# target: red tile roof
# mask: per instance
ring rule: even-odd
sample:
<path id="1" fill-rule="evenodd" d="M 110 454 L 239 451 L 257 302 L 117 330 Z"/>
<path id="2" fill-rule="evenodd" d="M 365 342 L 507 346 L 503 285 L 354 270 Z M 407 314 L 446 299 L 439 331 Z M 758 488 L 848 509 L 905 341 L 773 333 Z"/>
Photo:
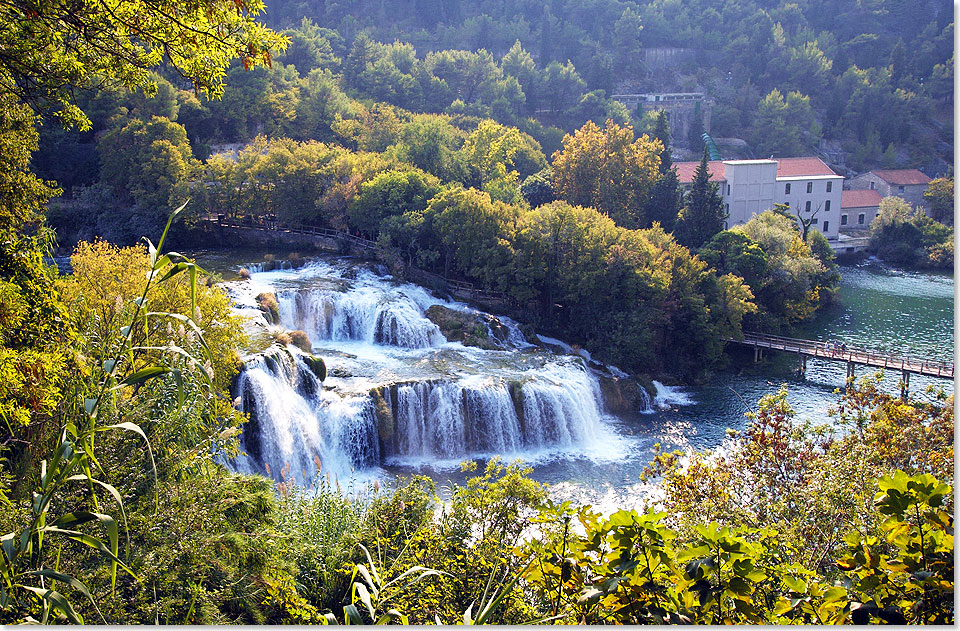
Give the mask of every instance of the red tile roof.
<path id="1" fill-rule="evenodd" d="M 799 158 L 777 158 L 777 177 L 832 176 L 840 177 L 818 157 L 803 157 Z M 679 181 L 684 184 L 692 183 L 699 161 L 695 162 L 678 162 L 673 164 L 677 169 Z M 723 161 L 710 161 L 707 166 L 711 176 L 710 180 L 716 182 L 725 180 Z"/>
<path id="2" fill-rule="evenodd" d="M 795 158 L 780 158 L 776 159 L 778 162 L 777 177 L 831 176 L 837 176 L 837 174 L 819 158 L 815 157 L 799 157 Z"/>
<path id="3" fill-rule="evenodd" d="M 678 179 L 681 184 L 687 184 L 692 183 L 697 169 L 701 161 L 694 162 L 677 162 L 672 165 L 677 168 Z M 716 182 L 725 181 L 723 161 L 708 161 L 708 171 L 710 174 L 710 181 Z"/>
<path id="4" fill-rule="evenodd" d="M 891 185 L 919 185 L 928 184 L 932 179 L 916 169 L 904 169 L 902 170 L 874 170 L 871 172 Z"/>
<path id="5" fill-rule="evenodd" d="M 841 194 L 841 208 L 855 208 L 878 207 L 882 198 L 878 191 L 867 189 L 865 190 L 843 190 Z"/>

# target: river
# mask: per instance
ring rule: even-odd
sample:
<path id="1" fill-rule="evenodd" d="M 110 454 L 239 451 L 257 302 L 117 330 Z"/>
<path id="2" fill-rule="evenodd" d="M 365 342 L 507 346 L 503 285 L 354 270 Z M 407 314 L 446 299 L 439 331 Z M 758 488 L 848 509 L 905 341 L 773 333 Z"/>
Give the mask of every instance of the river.
<path id="1" fill-rule="evenodd" d="M 293 406 L 257 408 L 256 414 L 282 426 L 270 446 L 277 462 L 296 460 L 305 471 L 312 460 L 321 460 L 344 481 L 350 477 L 358 484 L 399 474 L 424 473 L 441 482 L 464 479 L 456 464 L 467 455 L 485 457 L 502 449 L 532 465 L 534 478 L 550 485 L 553 497 L 592 504 L 605 511 L 635 504 L 650 488 L 639 479 L 658 442 L 668 449 L 711 449 L 721 444 L 730 428 L 743 428 L 747 411 L 758 399 L 785 384 L 798 417 L 826 423 L 845 378 L 845 364 L 809 359 L 805 379 L 796 375 L 797 357 L 773 352 L 756 365 L 750 353 L 731 353 L 730 364 L 700 386 L 664 388 L 658 398 L 667 408 L 612 417 L 591 403 L 597 391 L 569 361 L 521 346 L 483 352 L 443 342 L 417 312 L 438 301 L 420 288 L 390 283 L 364 270 L 359 277 L 341 262 L 332 267 L 325 262 L 307 270 L 253 273 L 256 290 L 277 289 L 285 327 L 309 329 L 315 352 L 326 359 L 332 375 L 324 384 L 329 391 Z M 951 276 L 900 271 L 870 262 L 843 268 L 838 302 L 805 325 L 799 336 L 810 339 L 843 341 L 852 346 L 952 361 L 954 352 L 954 282 Z M 379 442 L 375 407 L 354 397 L 381 383 L 398 382 L 429 378 L 430 383 L 397 387 L 385 397 L 400 431 L 417 433 L 417 440 L 384 441 L 382 428 Z M 244 396 L 272 401 L 299 396 L 268 375 L 249 370 L 248 382 L 258 381 L 256 393 Z M 911 394 L 928 399 L 927 385 L 953 393 L 952 381 L 911 377 Z M 237 258 L 220 254 L 199 258 L 212 269 L 237 270 Z M 886 374 L 883 387 L 896 393 L 900 374 Z M 236 467 L 247 472 L 262 472 L 254 462 L 242 461 Z M 335 435 L 319 436 L 316 424 L 336 427 Z M 518 402 L 509 382 L 525 384 Z M 298 451 L 297 441 L 310 442 L 312 451 Z M 479 424 L 484 430 L 471 438 L 471 426 Z M 459 436 L 448 445 L 436 437 Z M 859 366 L 858 376 L 873 371 Z M 325 312 L 327 323 L 316 320 Z"/>

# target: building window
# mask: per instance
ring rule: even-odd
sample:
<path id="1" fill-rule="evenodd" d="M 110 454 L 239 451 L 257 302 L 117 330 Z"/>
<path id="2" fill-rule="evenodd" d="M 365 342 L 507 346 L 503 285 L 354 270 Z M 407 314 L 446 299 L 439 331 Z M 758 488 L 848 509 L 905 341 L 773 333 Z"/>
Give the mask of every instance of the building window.
<path id="1" fill-rule="evenodd" d="M 832 186 L 833 182 L 832 181 L 828 181 L 826 184 L 826 192 L 832 192 Z"/>
<path id="2" fill-rule="evenodd" d="M 727 185 L 727 195 L 729 196 L 731 192 L 731 187 L 728 183 Z"/>
<path id="3" fill-rule="evenodd" d="M 806 191 L 808 194 L 813 192 L 813 182 L 807 182 L 807 189 Z"/>
<path id="4" fill-rule="evenodd" d="M 790 194 L 791 192 L 791 183 L 786 183 L 785 186 L 785 194 Z"/>
<path id="5" fill-rule="evenodd" d="M 875 188 L 875 183 L 874 181 L 870 181 L 870 190 L 874 190 Z"/>
<path id="6" fill-rule="evenodd" d="M 865 215 L 864 213 L 860 213 L 858 217 L 858 224 L 862 225 L 863 224 L 865 223 Z"/>
<path id="7" fill-rule="evenodd" d="M 848 220 L 848 216 L 846 214 L 842 214 L 844 215 L 841 215 L 841 225 L 847 225 Z"/>
<path id="8" fill-rule="evenodd" d="M 904 192 L 904 186 L 899 186 L 898 188 L 898 192 L 899 194 L 903 194 Z"/>
<path id="9" fill-rule="evenodd" d="M 820 221 L 816 218 L 812 218 L 811 221 L 811 225 L 817 225 L 819 222 Z"/>
<path id="10" fill-rule="evenodd" d="M 824 210 L 826 212 L 829 212 L 831 207 L 831 201 L 829 200 L 825 201 Z"/>
<path id="11" fill-rule="evenodd" d="M 828 221 L 824 221 L 823 223 L 822 232 L 825 233 L 828 231 L 829 227 L 829 223 Z"/>
<path id="12" fill-rule="evenodd" d="M 806 212 L 810 212 L 811 210 L 811 201 L 807 200 L 805 204 L 805 210 Z"/>

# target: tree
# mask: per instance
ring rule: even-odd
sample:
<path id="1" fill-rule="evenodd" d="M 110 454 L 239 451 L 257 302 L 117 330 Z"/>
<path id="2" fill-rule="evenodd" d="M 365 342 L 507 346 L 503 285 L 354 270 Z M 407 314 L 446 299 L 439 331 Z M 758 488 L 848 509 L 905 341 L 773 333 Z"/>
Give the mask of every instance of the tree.
<path id="1" fill-rule="evenodd" d="M 524 141 L 520 133 L 516 128 L 504 126 L 490 120 L 484 120 L 478 125 L 477 129 L 468 136 L 461 150 L 466 164 L 479 173 L 480 188 L 489 193 L 493 199 L 509 203 L 517 203 L 521 199 L 519 191 L 519 173 L 513 169 L 515 157 Z"/>
<path id="2" fill-rule="evenodd" d="M 540 74 L 532 57 L 521 45 L 518 39 L 501 60 L 500 67 L 505 74 L 516 78 L 524 94 L 526 110 L 529 114 L 535 113 L 539 105 L 538 84 L 540 80 Z"/>
<path id="3" fill-rule="evenodd" d="M 684 205 L 677 219 L 677 224 L 674 232 L 679 242 L 693 249 L 697 249 L 723 229 L 727 215 L 724 209 L 718 183 L 710 181 L 710 174 L 708 168 L 708 155 L 705 148 L 701 162 L 695 173 L 691 188 L 684 198 Z"/>
<path id="4" fill-rule="evenodd" d="M 948 177 L 936 178 L 929 183 L 928 188 L 923 195 L 929 206 L 929 213 L 932 218 L 940 223 L 952 225 L 954 217 L 954 179 L 952 175 Z"/>
<path id="5" fill-rule="evenodd" d="M 532 209 L 554 201 L 555 197 L 552 184 L 552 172 L 549 167 L 524 179 L 519 190 Z"/>
<path id="6" fill-rule="evenodd" d="M 0 93 L 9 94 L 39 110 L 50 111 L 66 123 L 89 128 L 89 119 L 74 103 L 72 90 L 77 87 L 142 87 L 151 92 L 156 88 L 147 71 L 165 62 L 174 71 L 191 81 L 197 91 L 216 97 L 222 94 L 226 66 L 234 58 L 239 57 L 245 68 L 270 64 L 272 52 L 282 50 L 286 43 L 283 38 L 253 19 L 265 8 L 262 0 L 207 0 L 184 3 L 173 1 L 108 3 L 97 0 L 81 4 L 44 3 L 27 6 L 19 3 L 5 4 L 0 8 L 0 24 L 4 25 L 4 53 L 0 58 Z"/>
<path id="7" fill-rule="evenodd" d="M 617 224 L 631 229 L 646 224 L 642 212 L 651 188 L 658 177 L 662 144 L 645 136 L 635 140 L 631 126 L 622 127 L 609 120 L 602 131 L 591 120 L 573 134 L 564 137 L 563 149 L 554 155 L 553 182 L 557 197 L 575 205 L 594 207 L 610 216 Z"/>
<path id="8" fill-rule="evenodd" d="M 578 100 L 586 84 L 577 72 L 572 63 L 568 60 L 565 65 L 555 61 L 550 62 L 545 68 L 542 81 L 542 94 L 548 95 L 550 108 L 555 112 L 561 112 Z"/>
<path id="9" fill-rule="evenodd" d="M 339 68 L 341 61 L 335 54 L 330 38 L 339 38 L 335 31 L 320 28 L 308 18 L 304 16 L 298 28 L 284 31 L 283 35 L 289 39 L 289 44 L 282 55 L 278 55 L 278 59 L 287 64 L 295 66 L 300 76 L 305 76 L 313 70 L 320 68 L 335 71 Z"/>
<path id="10" fill-rule="evenodd" d="M 172 197 L 178 186 L 189 178 L 196 165 L 184 127 L 165 118 L 153 117 L 149 122 L 134 119 L 119 129 L 113 129 L 100 139 L 98 149 L 102 165 L 102 177 L 113 186 L 118 195 L 134 201 L 144 209 L 159 216 L 165 215 L 172 202 L 177 202 Z"/>
<path id="11" fill-rule="evenodd" d="M 759 102 L 753 134 L 755 151 L 760 155 L 795 156 L 804 154 L 820 140 L 820 129 L 817 123 L 808 97 L 796 92 L 787 93 L 786 100 L 780 90 L 774 89 Z"/>
<path id="12" fill-rule="evenodd" d="M 672 168 L 672 162 L 669 119 L 668 113 L 664 110 L 660 110 L 653 114 L 654 119 L 653 124 L 653 137 L 661 142 L 663 149 L 660 154 L 660 173 L 664 174 Z"/>
<path id="13" fill-rule="evenodd" d="M 381 223 L 387 217 L 412 213 L 421 213 L 426 209 L 429 202 L 440 190 L 439 181 L 433 176 L 418 170 L 403 170 L 397 169 L 380 173 L 370 180 L 361 184 L 359 193 L 347 211 L 352 226 L 371 236 L 376 236 L 380 230 Z"/>
<path id="14" fill-rule="evenodd" d="M 616 52 L 616 66 L 620 72 L 628 74 L 638 74 L 642 69 L 641 45 L 640 36 L 643 27 L 640 15 L 628 6 L 614 25 L 613 32 L 613 40 Z"/>
<path id="15" fill-rule="evenodd" d="M 644 211 L 645 223 L 644 228 L 658 222 L 664 230 L 669 232 L 673 232 L 683 201 L 683 194 L 676 171 L 671 168 L 662 174 L 652 186 Z"/>

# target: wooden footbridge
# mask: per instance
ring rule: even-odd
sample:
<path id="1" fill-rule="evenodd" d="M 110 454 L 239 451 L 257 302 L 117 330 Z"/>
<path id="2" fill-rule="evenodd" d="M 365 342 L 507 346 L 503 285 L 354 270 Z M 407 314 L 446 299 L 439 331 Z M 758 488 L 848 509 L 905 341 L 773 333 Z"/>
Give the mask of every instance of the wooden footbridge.
<path id="1" fill-rule="evenodd" d="M 807 358 L 814 358 L 831 361 L 843 362 L 847 363 L 847 377 L 854 377 L 856 365 L 899 371 L 903 374 L 904 389 L 902 395 L 906 396 L 909 385 L 909 375 L 913 373 L 935 378 L 954 379 L 954 363 L 920 357 L 900 355 L 847 346 L 841 349 L 832 343 L 756 333 L 745 332 L 742 339 L 727 339 L 726 341 L 754 348 L 755 361 L 759 360 L 765 350 L 773 350 L 797 354 L 800 360 L 799 373 L 805 375 Z"/>

